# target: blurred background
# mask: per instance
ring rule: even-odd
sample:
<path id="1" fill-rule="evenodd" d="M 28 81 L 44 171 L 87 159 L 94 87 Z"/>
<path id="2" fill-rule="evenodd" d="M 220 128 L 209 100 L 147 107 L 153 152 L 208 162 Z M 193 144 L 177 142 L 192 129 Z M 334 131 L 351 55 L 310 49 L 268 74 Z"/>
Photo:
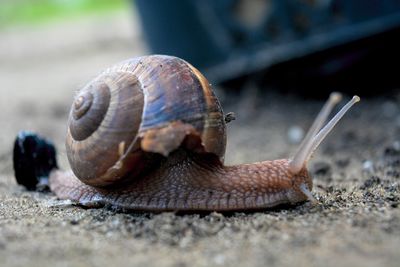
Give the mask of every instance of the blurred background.
<path id="1" fill-rule="evenodd" d="M 249 81 L 258 85 L 273 87 L 283 92 L 292 91 L 310 95 L 324 94 L 333 90 L 345 90 L 364 94 L 397 88 L 399 84 L 394 66 L 399 61 L 400 1 L 396 0 L 369 1 L 319 0 L 174 0 L 167 1 L 147 0 L 68 0 L 0 0 L 0 27 L 2 31 L 1 58 L 3 63 L 18 58 L 48 58 L 61 49 L 64 54 L 101 49 L 102 54 L 107 54 L 113 48 L 128 52 L 129 56 L 151 53 L 171 54 L 185 59 L 198 67 L 213 84 L 220 84 L 229 89 L 238 90 Z M 29 49 L 21 48 L 7 29 L 14 33 L 20 31 Z M 37 28 L 50 27 L 58 24 L 56 32 L 38 32 Z"/>
<path id="2" fill-rule="evenodd" d="M 140 15 L 145 36 L 151 51 L 181 56 L 200 67 L 212 82 L 221 83 L 240 88 L 242 82 L 252 80 L 263 86 L 268 85 L 276 85 L 280 91 L 289 90 L 315 95 L 315 91 L 347 90 L 353 93 L 377 92 L 377 88 L 393 88 L 399 85 L 396 73 L 391 66 L 399 61 L 400 0 L 371 1 L 357 0 L 348 1 L 344 0 L 226 0 L 153 1 L 138 0 L 136 5 Z"/>

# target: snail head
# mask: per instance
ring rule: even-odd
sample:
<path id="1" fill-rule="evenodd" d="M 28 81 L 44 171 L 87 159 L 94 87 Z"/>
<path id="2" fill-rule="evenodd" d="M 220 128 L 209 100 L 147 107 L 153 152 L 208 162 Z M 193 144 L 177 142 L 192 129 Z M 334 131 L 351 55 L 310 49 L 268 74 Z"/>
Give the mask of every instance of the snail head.
<path id="1" fill-rule="evenodd" d="M 342 97 L 340 93 L 335 92 L 330 94 L 330 96 L 318 115 L 293 157 L 289 159 L 288 167 L 289 171 L 293 176 L 293 182 L 297 185 L 296 188 L 306 196 L 310 201 L 315 201 L 311 193 L 312 185 L 312 179 L 307 170 L 307 164 L 317 148 L 338 122 L 351 107 L 361 99 L 356 95 L 344 106 L 341 109 L 324 127 L 324 125 L 333 108 L 341 101 Z"/>

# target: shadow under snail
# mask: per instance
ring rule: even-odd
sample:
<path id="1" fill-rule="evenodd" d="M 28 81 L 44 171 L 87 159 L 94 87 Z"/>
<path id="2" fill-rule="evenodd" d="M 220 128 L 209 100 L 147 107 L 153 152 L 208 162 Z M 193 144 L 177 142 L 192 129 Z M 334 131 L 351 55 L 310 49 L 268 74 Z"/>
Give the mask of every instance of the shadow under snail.
<path id="1" fill-rule="evenodd" d="M 321 142 L 352 105 L 360 100 L 356 95 L 323 127 L 332 109 L 341 99 L 340 93 L 332 93 L 305 138 L 292 158 L 229 166 L 223 166 L 226 141 L 226 124 L 221 107 L 208 82 L 198 70 L 184 60 L 170 56 L 154 55 L 130 59 L 107 69 L 89 83 L 76 95 L 69 117 L 66 142 L 66 149 L 71 171 L 58 170 L 55 158 L 55 151 L 50 142 L 25 132 L 19 134 L 14 145 L 14 165 L 17 181 L 21 183 L 25 180 L 47 177 L 50 189 L 61 199 L 69 199 L 85 206 L 111 205 L 124 209 L 154 211 L 174 210 L 199 211 L 219 211 L 263 209 L 287 203 L 292 204 L 308 200 L 315 201 L 311 193 L 312 181 L 306 167 L 308 160 Z"/>

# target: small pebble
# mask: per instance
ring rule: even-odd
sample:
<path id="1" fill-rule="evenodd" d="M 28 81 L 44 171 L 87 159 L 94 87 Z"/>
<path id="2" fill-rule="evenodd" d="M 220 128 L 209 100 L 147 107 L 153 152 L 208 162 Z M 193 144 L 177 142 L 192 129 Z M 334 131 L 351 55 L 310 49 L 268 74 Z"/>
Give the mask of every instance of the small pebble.
<path id="1" fill-rule="evenodd" d="M 395 141 L 391 146 L 385 148 L 384 152 L 385 156 L 398 156 L 400 153 L 400 143 L 399 141 Z"/>
<path id="2" fill-rule="evenodd" d="M 72 219 L 70 222 L 71 225 L 78 225 L 79 224 L 79 220 L 77 219 Z"/>
<path id="3" fill-rule="evenodd" d="M 393 148 L 397 151 L 400 151 L 400 141 L 395 141 L 393 144 Z"/>
<path id="4" fill-rule="evenodd" d="M 337 166 L 343 168 L 344 168 L 348 166 L 350 162 L 350 158 L 340 158 L 342 159 L 338 159 L 336 162 Z"/>
<path id="5" fill-rule="evenodd" d="M 377 185 L 381 183 L 381 179 L 377 176 L 371 176 L 371 177 L 367 179 L 361 187 L 361 189 L 364 189 L 369 188 L 373 186 Z"/>
<path id="6" fill-rule="evenodd" d="M 225 114 L 225 118 L 224 118 L 226 123 L 228 123 L 236 119 L 235 113 L 231 112 L 229 112 Z"/>
<path id="7" fill-rule="evenodd" d="M 301 127 L 297 126 L 293 126 L 289 128 L 287 134 L 288 139 L 291 144 L 299 144 L 302 140 L 304 136 L 304 131 Z"/>
<path id="8" fill-rule="evenodd" d="M 372 172 L 374 170 L 373 163 L 373 162 L 368 160 L 363 162 L 363 166 L 362 167 L 364 171 Z"/>
<path id="9" fill-rule="evenodd" d="M 214 260 L 217 265 L 221 265 L 224 264 L 225 260 L 225 256 L 221 254 L 219 254 L 215 256 L 214 259 Z"/>

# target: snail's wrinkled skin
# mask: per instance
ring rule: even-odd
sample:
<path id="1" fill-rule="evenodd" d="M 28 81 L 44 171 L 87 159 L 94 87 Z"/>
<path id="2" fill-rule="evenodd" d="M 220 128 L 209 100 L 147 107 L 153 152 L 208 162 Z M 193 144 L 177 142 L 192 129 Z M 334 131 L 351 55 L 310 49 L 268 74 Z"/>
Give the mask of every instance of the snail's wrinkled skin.
<path id="1" fill-rule="evenodd" d="M 306 185 L 310 191 L 312 187 L 312 180 L 305 169 L 294 176 L 288 172 L 288 160 L 284 159 L 257 163 L 226 167 L 214 162 L 210 161 L 209 155 L 201 159 L 197 156 L 190 156 L 186 151 L 176 151 L 166 160 L 162 162 L 159 168 L 145 176 L 132 180 L 131 184 L 122 187 L 112 188 L 97 188 L 84 184 L 76 178 L 72 172 L 55 171 L 50 174 L 50 189 L 63 199 L 70 199 L 87 206 L 94 206 L 107 204 L 125 209 L 156 211 L 173 210 L 191 211 L 196 210 L 214 210 L 223 211 L 263 209 L 285 203 L 295 203 L 307 200 L 307 196 L 299 189 L 300 185 Z"/>

